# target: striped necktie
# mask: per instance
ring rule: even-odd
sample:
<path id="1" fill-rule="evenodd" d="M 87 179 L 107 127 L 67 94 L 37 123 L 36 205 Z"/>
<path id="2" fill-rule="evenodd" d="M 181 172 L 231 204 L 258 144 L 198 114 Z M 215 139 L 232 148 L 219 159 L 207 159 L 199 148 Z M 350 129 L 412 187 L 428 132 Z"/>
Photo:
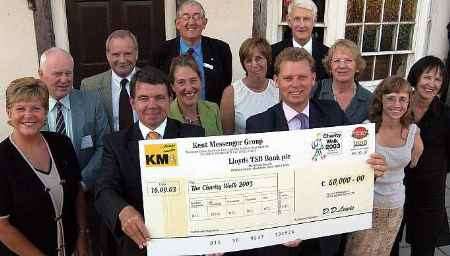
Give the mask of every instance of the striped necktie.
<path id="1" fill-rule="evenodd" d="M 303 113 L 298 113 L 295 118 L 296 118 L 300 121 L 301 125 L 301 128 L 299 129 L 309 129 L 309 118 Z"/>
<path id="2" fill-rule="evenodd" d="M 56 105 L 57 109 L 56 126 L 56 132 L 62 134 L 62 135 L 66 135 L 66 129 L 65 125 L 64 116 L 62 110 L 63 105 L 61 102 L 57 101 Z"/>

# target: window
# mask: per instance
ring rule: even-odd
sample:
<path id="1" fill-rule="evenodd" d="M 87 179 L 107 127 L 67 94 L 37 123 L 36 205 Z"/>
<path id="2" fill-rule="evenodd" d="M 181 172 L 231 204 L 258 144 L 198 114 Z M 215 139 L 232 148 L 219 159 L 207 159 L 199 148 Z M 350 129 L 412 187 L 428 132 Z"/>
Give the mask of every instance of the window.
<path id="1" fill-rule="evenodd" d="M 357 43 L 367 63 L 367 67 L 362 73 L 360 77 L 361 81 L 379 80 L 393 74 L 404 76 L 406 75 L 407 62 L 408 56 L 414 53 L 412 43 L 416 18 L 417 0 L 352 0 L 347 2 L 347 15 L 345 29 L 345 38 L 349 39 Z"/>

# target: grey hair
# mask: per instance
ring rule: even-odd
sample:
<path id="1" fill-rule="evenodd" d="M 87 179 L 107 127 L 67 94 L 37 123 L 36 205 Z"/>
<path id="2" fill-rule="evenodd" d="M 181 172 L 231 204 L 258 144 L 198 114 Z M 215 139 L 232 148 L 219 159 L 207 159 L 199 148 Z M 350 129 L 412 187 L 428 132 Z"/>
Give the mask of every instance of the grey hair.
<path id="1" fill-rule="evenodd" d="M 176 15 L 177 13 L 177 18 L 181 17 L 182 16 L 181 11 L 183 8 L 184 7 L 188 5 L 195 5 L 199 7 L 201 11 L 201 15 L 205 18 L 206 16 L 205 11 L 203 7 L 198 1 L 194 0 L 187 0 L 183 2 L 182 2 L 178 9 Z"/>
<path id="2" fill-rule="evenodd" d="M 41 54 L 39 62 L 39 69 L 41 70 L 45 69 L 42 67 L 45 67 L 48 57 L 52 54 L 59 53 L 61 53 L 70 59 L 73 65 L 74 61 L 73 58 L 70 53 L 65 50 L 61 48 L 55 47 L 53 47 L 46 50 Z"/>
<path id="3" fill-rule="evenodd" d="M 125 38 L 129 37 L 132 41 L 135 47 L 135 50 L 138 51 L 139 45 L 138 47 L 138 42 L 135 35 L 130 31 L 128 30 L 124 30 L 120 29 L 112 32 L 108 37 L 105 44 L 106 51 L 109 52 L 109 48 L 110 42 L 112 39 L 119 38 Z"/>
<path id="4" fill-rule="evenodd" d="M 306 9 L 312 11 L 314 19 L 315 22 L 317 19 L 317 15 L 318 9 L 316 4 L 311 0 L 292 0 L 288 7 L 288 15 L 291 13 L 294 8 L 301 8 Z"/>

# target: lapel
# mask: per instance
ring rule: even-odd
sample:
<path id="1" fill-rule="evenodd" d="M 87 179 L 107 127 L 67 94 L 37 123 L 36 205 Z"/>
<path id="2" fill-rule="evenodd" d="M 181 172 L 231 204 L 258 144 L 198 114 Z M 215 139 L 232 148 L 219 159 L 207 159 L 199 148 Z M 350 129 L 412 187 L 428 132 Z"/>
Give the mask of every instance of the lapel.
<path id="1" fill-rule="evenodd" d="M 163 139 L 177 138 L 179 133 L 179 127 L 176 121 L 173 120 L 169 118 L 167 118 L 167 122 L 166 127 L 164 133 Z"/>
<path id="2" fill-rule="evenodd" d="M 312 39 L 312 55 L 315 60 L 320 59 L 321 59 L 320 56 L 321 52 L 320 54 L 318 47 L 317 46 L 318 44 L 315 39 Z M 317 64 L 316 65 L 317 67 Z M 317 73 L 317 70 L 316 71 Z"/>
<path id="3" fill-rule="evenodd" d="M 139 140 L 143 140 L 144 139 L 142 135 L 141 131 L 139 128 L 139 122 L 135 122 L 133 126 L 127 130 L 127 139 L 128 143 L 127 147 L 130 158 L 132 163 L 138 172 L 139 172 L 140 168 L 139 155 Z"/>
<path id="4" fill-rule="evenodd" d="M 85 121 L 85 114 L 83 110 L 83 107 L 80 92 L 76 90 L 72 90 L 72 92 L 69 97 L 70 101 L 71 111 L 72 122 L 73 142 L 74 148 L 78 156 L 81 149 L 81 141 L 83 133 L 83 125 Z"/>
<path id="5" fill-rule="evenodd" d="M 324 119 L 324 115 L 320 112 L 322 112 L 319 107 L 317 103 L 313 100 L 310 100 L 310 104 L 309 109 L 310 112 L 309 117 L 309 121 L 310 129 L 314 128 L 318 128 L 323 127 L 326 125 L 326 120 Z"/>
<path id="6" fill-rule="evenodd" d="M 289 129 L 285 115 L 282 107 L 282 103 L 281 102 L 274 106 L 274 107 L 272 110 L 272 114 L 274 121 L 274 126 L 277 131 L 288 131 Z"/>
<path id="7" fill-rule="evenodd" d="M 201 43 L 203 59 L 203 63 L 205 63 L 209 64 L 214 67 L 214 58 L 212 57 L 212 53 L 209 48 L 209 42 L 207 37 L 202 36 Z M 210 69 L 206 69 L 204 70 L 208 70 Z"/>
<path id="8" fill-rule="evenodd" d="M 105 72 L 103 77 L 101 81 L 99 81 L 101 84 L 99 91 L 100 97 L 102 98 L 102 102 L 105 102 L 104 106 L 108 116 L 110 126 L 113 131 L 114 127 L 113 117 L 112 102 L 112 92 L 111 83 L 112 71 L 110 70 L 106 72 Z"/>

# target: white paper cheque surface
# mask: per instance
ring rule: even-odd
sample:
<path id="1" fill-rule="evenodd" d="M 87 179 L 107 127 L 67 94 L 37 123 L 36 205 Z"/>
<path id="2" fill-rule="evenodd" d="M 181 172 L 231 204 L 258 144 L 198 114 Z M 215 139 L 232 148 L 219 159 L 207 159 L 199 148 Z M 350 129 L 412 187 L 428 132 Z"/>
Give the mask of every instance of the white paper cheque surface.
<path id="1" fill-rule="evenodd" d="M 373 200 L 373 171 L 366 161 L 375 149 L 375 130 L 373 124 L 365 124 L 283 132 L 162 140 L 140 141 L 140 160 L 145 221 L 151 235 L 151 241 L 148 250 L 148 255 L 190 255 L 241 250 L 284 243 L 296 239 L 306 239 L 371 228 Z"/>

